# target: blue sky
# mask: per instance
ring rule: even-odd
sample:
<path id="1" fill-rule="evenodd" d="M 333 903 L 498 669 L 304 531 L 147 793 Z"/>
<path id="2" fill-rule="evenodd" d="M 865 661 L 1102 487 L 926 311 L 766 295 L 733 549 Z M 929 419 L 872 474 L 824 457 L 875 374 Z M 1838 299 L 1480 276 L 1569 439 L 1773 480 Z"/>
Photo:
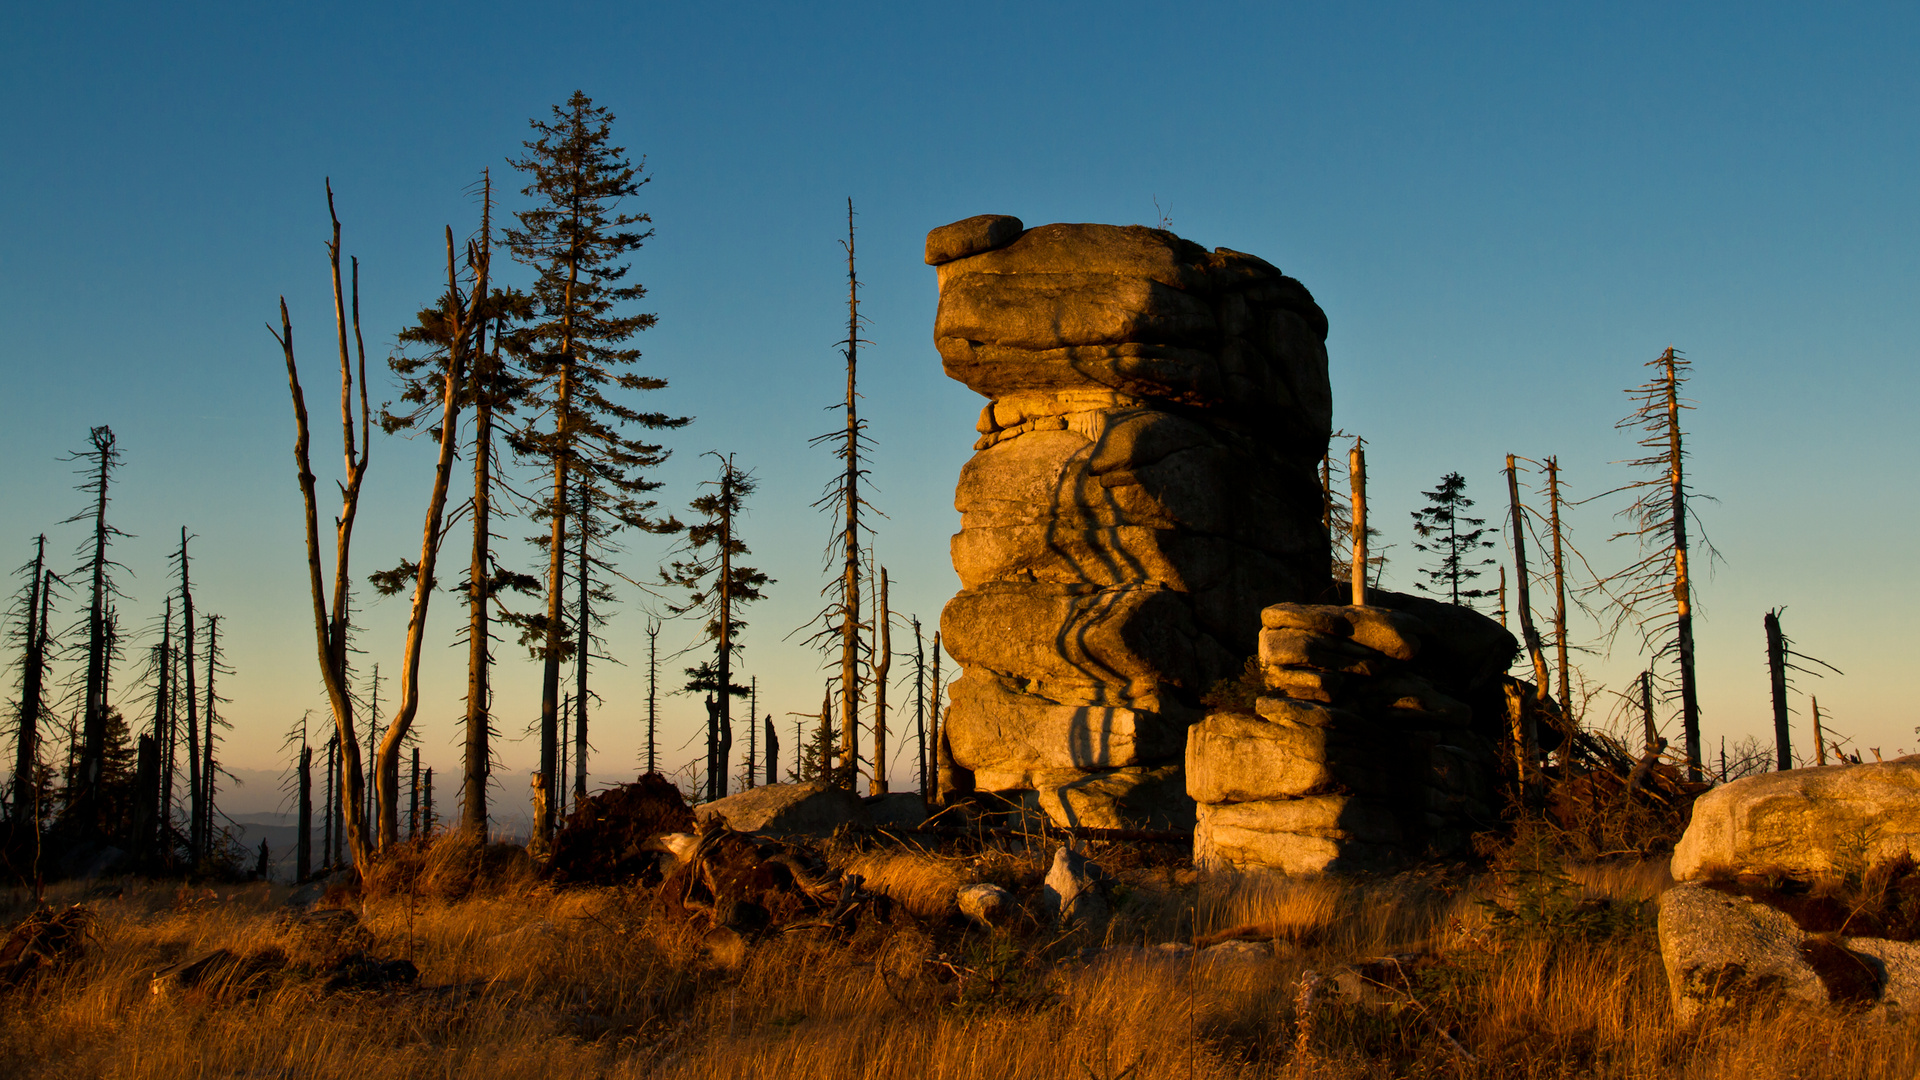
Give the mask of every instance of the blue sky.
<path id="1" fill-rule="evenodd" d="M 1389 585 L 1412 585 L 1409 510 L 1444 471 L 1460 470 L 1485 509 L 1498 502 L 1502 454 L 1559 455 L 1576 494 L 1617 486 L 1632 443 L 1613 428 L 1645 363 L 1671 343 L 1697 363 L 1691 449 L 1704 523 L 1726 559 L 1702 585 L 1702 697 L 1709 745 L 1769 731 L 1760 617 L 1778 605 L 1800 646 L 1847 673 L 1805 683 L 1844 734 L 1888 752 L 1920 742 L 1904 686 L 1912 643 L 1916 375 L 1916 18 L 1906 7 L 1615 5 L 628 5 L 12 5 L 0 17 L 0 283 L 13 313 L 0 348 L 0 561 L 17 565 L 45 529 L 66 561 L 80 538 L 64 453 L 107 422 L 128 454 L 114 502 L 134 622 L 158 613 L 169 539 L 184 524 L 198 535 L 200 605 L 229 619 L 234 765 L 271 769 L 285 728 L 321 701 L 313 666 L 284 375 L 264 323 L 287 296 L 310 384 L 328 378 L 324 176 L 334 181 L 374 354 L 434 291 L 442 226 L 473 227 L 464 188 L 487 166 L 506 185 L 528 121 L 579 87 L 617 114 L 616 134 L 654 177 L 636 201 L 658 230 L 633 263 L 660 325 L 640 337 L 645 369 L 671 382 L 648 405 L 698 418 L 673 438 L 662 501 L 683 508 L 714 449 L 736 453 L 762 480 L 745 536 L 778 584 L 752 613 L 747 664 L 771 713 L 818 707 L 820 663 L 793 635 L 818 606 L 828 522 L 810 507 L 834 465 L 806 439 L 832 425 L 843 331 L 845 198 L 855 199 L 868 329 L 862 381 L 874 439 L 880 558 L 893 572 L 895 605 L 931 625 L 957 585 L 947 558 L 953 480 L 970 450 L 979 399 L 942 376 L 930 335 L 936 288 L 919 255 L 927 229 L 978 212 L 1046 221 L 1170 222 L 1185 237 L 1260 254 L 1305 282 L 1328 312 L 1337 426 L 1369 438 L 1375 516 L 1392 544 Z M 430 449 L 385 439 L 375 447 L 358 560 L 368 570 L 416 548 Z M 641 598 L 631 592 L 608 637 L 625 670 L 602 669 L 596 774 L 630 775 L 644 690 Z M 463 654 L 451 647 L 456 608 L 439 600 L 421 720 L 428 762 L 454 766 Z M 537 670 L 509 648 L 500 678 L 500 727 L 515 737 L 534 711 Z M 1578 542 L 1598 566 L 1624 564 L 1605 504 L 1575 515 Z M 369 611 L 365 662 L 399 663 L 400 604 Z M 1583 661 L 1596 679 L 1620 683 L 1642 664 L 1632 640 Z M 670 760 L 692 760 L 697 702 L 672 698 Z M 635 537 L 625 567 L 647 577 L 665 550 Z M 532 763 L 530 740 L 504 746 L 508 772 Z"/>

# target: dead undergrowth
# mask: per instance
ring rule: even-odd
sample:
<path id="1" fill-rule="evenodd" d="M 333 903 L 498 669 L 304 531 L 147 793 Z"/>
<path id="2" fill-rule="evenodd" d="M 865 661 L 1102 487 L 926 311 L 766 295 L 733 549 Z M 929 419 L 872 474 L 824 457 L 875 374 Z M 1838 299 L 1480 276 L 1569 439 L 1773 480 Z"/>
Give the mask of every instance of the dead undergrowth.
<path id="1" fill-rule="evenodd" d="M 1666 881 L 1663 863 L 1529 866 L 1525 851 L 1493 860 L 1487 874 L 1430 871 L 1365 882 L 1206 875 L 1150 860 L 1116 870 L 1107 890 L 1114 917 L 1101 938 L 1053 932 L 1031 916 L 998 933 L 967 928 L 949 916 L 940 893 L 956 880 L 993 880 L 1028 897 L 1043 868 L 1041 854 L 997 849 L 916 855 L 860 844 L 829 852 L 829 861 L 896 896 L 843 928 L 715 937 L 660 905 L 654 886 L 552 887 L 505 853 L 433 845 L 346 903 L 358 917 L 287 918 L 282 886 L 202 889 L 129 881 L 120 890 L 71 886 L 49 890 L 53 911 L 84 904 L 84 942 L 0 995 L 0 1075 L 12 1077 L 579 1077 L 978 1078 L 1336 1077 L 1905 1078 L 1920 1074 L 1920 1033 L 1779 1005 L 1693 1032 L 1673 1025 L 1648 907 Z M 155 994 L 154 972 L 223 949 L 240 976 Z M 353 955 L 413 965 L 418 980 L 366 986 L 323 979 Z M 1163 950 L 1153 944 L 1269 941 L 1271 952 Z M 27 896 L 0 894 L 0 911 L 11 926 L 33 912 Z"/>

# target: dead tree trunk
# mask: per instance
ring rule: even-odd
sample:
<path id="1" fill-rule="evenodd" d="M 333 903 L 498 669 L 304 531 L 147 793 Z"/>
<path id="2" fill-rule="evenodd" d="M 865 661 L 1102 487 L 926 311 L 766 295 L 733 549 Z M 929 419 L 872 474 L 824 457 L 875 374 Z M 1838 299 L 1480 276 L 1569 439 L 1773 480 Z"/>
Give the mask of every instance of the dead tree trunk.
<path id="1" fill-rule="evenodd" d="M 417 839 L 420 834 L 420 762 L 418 746 L 412 749 L 409 790 L 408 835 L 409 840 Z"/>
<path id="2" fill-rule="evenodd" d="M 1645 744 L 1650 747 L 1660 742 L 1654 714 L 1653 694 L 1651 684 L 1651 671 L 1643 671 L 1639 678 L 1640 699 L 1644 731 Z"/>
<path id="3" fill-rule="evenodd" d="M 915 699 L 915 727 L 918 754 L 917 789 L 924 796 L 928 791 L 930 764 L 928 736 L 926 717 L 925 653 L 920 622 L 916 615 L 912 620 L 915 645 L 914 661 Z"/>
<path id="4" fill-rule="evenodd" d="M 216 789 L 215 725 L 217 720 L 215 680 L 219 654 L 218 643 L 219 616 L 209 614 L 205 619 L 207 640 L 206 659 L 206 682 L 204 708 L 205 731 L 202 746 L 203 761 L 202 768 L 203 793 L 202 834 L 199 840 L 200 852 L 211 855 L 216 811 L 215 795 Z"/>
<path id="5" fill-rule="evenodd" d="M 353 722 L 351 697 L 346 681 L 350 547 L 360 491 L 370 453 L 369 414 L 366 390 L 364 347 L 359 328 L 357 285 L 357 260 L 353 260 L 352 331 L 358 351 L 358 438 L 354 405 L 354 367 L 348 348 L 348 316 L 340 269 L 340 229 L 329 184 L 328 201 L 333 232 L 329 243 L 341 377 L 341 411 L 346 479 L 341 486 L 342 504 L 336 519 L 335 571 L 331 606 L 323 584 L 314 475 L 310 464 L 308 416 L 297 372 L 290 317 L 281 299 L 281 331 L 275 336 L 283 348 L 296 420 L 295 456 L 302 495 L 311 598 L 321 672 L 335 720 L 344 790 L 337 801 L 344 813 L 344 828 L 358 867 L 364 872 L 369 864 L 370 849 L 359 807 L 364 784 Z"/>
<path id="6" fill-rule="evenodd" d="M 888 793 L 887 770 L 887 685 L 891 661 L 890 636 L 890 611 L 888 597 L 888 571 L 881 566 L 877 609 L 875 615 L 877 642 L 873 661 L 874 705 L 873 736 L 873 765 L 870 782 L 869 794 L 878 795 Z"/>
<path id="7" fill-rule="evenodd" d="M 943 755 L 946 745 L 942 738 L 940 717 L 942 688 L 941 673 L 941 632 L 936 629 L 931 640 L 931 654 L 928 713 L 928 738 L 932 747 L 934 798 L 941 801 L 952 784 L 951 770 L 943 771 L 943 767 L 951 767 L 950 755 Z"/>
<path id="8" fill-rule="evenodd" d="M 656 736 L 657 732 L 657 678 L 658 674 L 657 641 L 660 625 L 650 621 L 647 629 L 648 643 L 648 681 L 646 747 L 646 774 L 657 774 Z"/>
<path id="9" fill-rule="evenodd" d="M 1679 380 L 1674 351 L 1670 346 L 1662 356 L 1666 401 L 1670 500 L 1675 573 L 1674 588 L 1677 650 L 1679 659 L 1683 723 L 1691 781 L 1702 780 L 1700 737 L 1692 621 L 1682 437 L 1678 391 Z"/>
<path id="10" fill-rule="evenodd" d="M 459 412 L 467 380 L 467 368 L 474 337 L 485 318 L 479 314 L 488 290 L 488 261 L 486 240 L 467 254 L 476 281 L 471 299 L 463 302 L 458 279 L 454 244 L 450 226 L 445 229 L 449 346 L 442 386 L 437 461 L 423 531 L 403 654 L 399 704 L 381 740 L 377 757 L 375 785 L 378 805 L 379 849 L 383 850 L 397 843 L 399 752 L 419 707 L 419 670 L 436 565 L 443 535 L 442 526 L 458 436 Z"/>
<path id="11" fill-rule="evenodd" d="M 731 705 L 733 686 L 731 681 L 734 626 L 734 574 L 733 569 L 734 473 L 730 459 L 722 459 L 720 474 L 720 501 L 718 558 L 719 566 L 717 583 L 719 636 L 716 662 L 717 686 L 714 789 L 718 798 L 728 794 L 732 742 Z"/>
<path id="12" fill-rule="evenodd" d="M 1765 632 L 1776 743 L 1777 768 L 1782 772 L 1793 768 L 1789 714 L 1787 699 L 1787 647 L 1776 608 L 1763 615 L 1763 628 Z"/>
<path id="13" fill-rule="evenodd" d="M 1822 727 L 1821 716 L 1818 705 L 1817 697 L 1810 696 L 1812 722 L 1814 739 L 1816 746 L 1816 754 L 1817 764 L 1823 766 L 1827 764 L 1827 754 Z"/>
<path id="14" fill-rule="evenodd" d="M 1350 455 L 1351 516 L 1352 523 L 1351 540 L 1353 553 L 1351 567 L 1351 603 L 1355 606 L 1364 606 L 1367 601 L 1367 536 L 1364 450 L 1357 438 Z"/>
<path id="15" fill-rule="evenodd" d="M 1569 650 L 1567 636 L 1567 611 L 1560 494 L 1557 458 L 1549 456 L 1545 462 L 1548 479 L 1550 506 L 1550 523 L 1555 594 L 1554 624 L 1559 702 L 1563 721 L 1567 730 L 1559 756 L 1563 772 L 1569 765 L 1573 739 L 1574 719 L 1571 699 Z"/>
<path id="16" fill-rule="evenodd" d="M 1536 697 L 1543 702 L 1550 699 L 1550 679 L 1542 641 L 1533 620 L 1530 599 L 1530 578 L 1526 564 L 1525 510 L 1519 496 L 1515 455 L 1508 454 L 1506 471 L 1509 485 L 1511 530 L 1515 558 L 1518 613 L 1524 642 L 1531 660 L 1536 682 Z"/>
<path id="17" fill-rule="evenodd" d="M 576 806 L 587 797 L 587 733 L 591 631 L 591 569 L 588 551 L 591 492 L 583 486 L 580 493 L 579 543 L 577 565 L 576 681 L 573 716 L 574 760 L 574 782 L 573 801 Z"/>
<path id="18" fill-rule="evenodd" d="M 765 745 L 763 755 L 765 784 L 773 785 L 778 783 L 779 742 L 776 729 L 769 713 L 764 719 L 764 731 Z"/>
<path id="19" fill-rule="evenodd" d="M 30 824 L 35 837 L 40 833 L 37 780 L 39 773 L 38 725 L 44 710 L 43 682 L 46 669 L 46 642 L 43 591 L 49 584 L 45 567 L 46 536 L 38 536 L 29 589 L 21 681 L 22 695 L 16 722 L 16 755 L 11 804 L 10 824 L 16 840 L 22 839 L 22 824 Z"/>
<path id="20" fill-rule="evenodd" d="M 844 505 L 843 554 L 840 639 L 841 651 L 841 752 L 844 786 L 852 790 L 858 770 L 858 716 L 861 694 L 859 675 L 861 574 L 859 533 L 860 427 L 857 406 L 857 348 L 860 343 L 852 200 L 848 200 L 849 236 L 846 244 L 849 278 L 849 334 L 845 344 L 846 372 L 845 416 L 846 422 L 843 451 L 842 501 Z M 830 768 L 828 778 L 835 776 Z"/>
<path id="21" fill-rule="evenodd" d="M 491 555 L 491 475 L 495 397 L 501 384 L 500 325 L 496 325 L 490 353 L 485 339 L 486 320 L 482 318 L 477 325 L 471 385 L 475 412 L 473 440 L 473 540 L 468 573 L 468 678 L 462 782 L 461 829 L 483 844 L 488 835 L 487 786 L 490 773 L 490 610 L 493 577 Z M 491 237 L 491 195 L 490 172 L 483 172 L 482 237 Z M 476 294 L 476 303 L 490 301 L 488 296 Z"/>
<path id="22" fill-rule="evenodd" d="M 820 717 L 820 730 L 819 741 L 821 758 L 820 762 L 821 778 L 828 783 L 835 783 L 833 767 L 832 695 L 830 686 L 823 698 L 823 707 Z"/>
<path id="23" fill-rule="evenodd" d="M 304 882 L 311 874 L 312 779 L 311 774 L 312 755 L 310 746 L 302 742 L 297 763 L 297 799 L 296 881 Z"/>
<path id="24" fill-rule="evenodd" d="M 335 865 L 336 814 L 337 809 L 336 789 L 339 772 L 339 762 L 337 752 L 337 734 L 327 742 L 326 783 L 322 854 L 323 869 Z"/>
<path id="25" fill-rule="evenodd" d="M 1511 529 L 1515 560 L 1518 612 L 1523 638 L 1531 660 L 1536 681 L 1536 700 L 1545 701 L 1548 695 L 1548 673 L 1540 636 L 1532 618 L 1526 554 L 1524 509 L 1519 498 L 1515 455 L 1507 454 L 1507 471 L 1509 489 Z M 1519 714 L 1515 719 L 1515 733 L 1526 761 L 1521 778 L 1524 786 L 1531 790 L 1538 757 L 1538 730 L 1534 710 L 1522 700 L 1516 707 Z"/>
<path id="26" fill-rule="evenodd" d="M 91 429 L 92 452 L 80 456 L 97 458 L 97 476 L 89 484 L 95 496 L 93 549 L 90 564 L 91 573 L 87 657 L 79 766 L 73 782 L 78 791 L 68 802 L 81 829 L 91 836 L 102 828 L 99 784 L 104 771 L 105 735 L 108 708 L 107 687 L 111 657 L 108 605 L 110 589 L 107 574 L 107 548 L 110 531 L 106 521 L 110 475 L 116 460 L 115 437 L 110 427 L 102 426 Z"/>
<path id="27" fill-rule="evenodd" d="M 189 537 L 182 526 L 179 552 L 180 584 L 183 612 L 182 620 L 186 711 L 187 751 L 189 781 L 188 802 L 188 837 L 189 865 L 198 867 L 204 853 L 200 840 L 205 822 L 204 793 L 200 755 L 200 742 L 195 662 L 196 629 L 190 580 Z"/>

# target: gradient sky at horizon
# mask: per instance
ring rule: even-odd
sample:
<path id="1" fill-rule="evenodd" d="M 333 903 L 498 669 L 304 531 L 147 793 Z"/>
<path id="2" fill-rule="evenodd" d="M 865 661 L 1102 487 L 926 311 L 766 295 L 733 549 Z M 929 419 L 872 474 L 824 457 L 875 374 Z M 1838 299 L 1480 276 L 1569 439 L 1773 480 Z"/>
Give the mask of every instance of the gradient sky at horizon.
<path id="1" fill-rule="evenodd" d="M 1778 606 L 1798 646 L 1847 674 L 1801 680 L 1845 736 L 1888 753 L 1920 744 L 1906 691 L 1920 578 L 1912 562 L 1916 311 L 1917 13 L 1897 5 L 889 5 L 72 5 L 11 6 L 0 17 L 1 283 L 15 313 L 0 352 L 0 564 L 18 565 L 44 530 L 66 566 L 82 537 L 66 454 L 109 423 L 128 457 L 113 494 L 128 623 L 158 620 L 168 554 L 182 525 L 195 533 L 197 602 L 228 620 L 233 766 L 276 769 L 286 729 L 323 702 L 315 672 L 284 371 L 265 324 L 286 295 L 315 409 L 330 375 L 323 178 L 332 177 L 350 253 L 359 257 L 370 354 L 436 293 L 442 227 L 473 228 L 469 186 L 484 167 L 507 189 L 528 121 L 579 87 L 617 114 L 616 134 L 653 178 L 636 201 L 658 232 L 632 263 L 660 325 L 639 338 L 644 370 L 670 381 L 646 405 L 697 419 L 671 437 L 661 505 L 683 511 L 718 451 L 733 452 L 762 482 L 744 536 L 777 585 L 750 611 L 745 667 L 792 744 L 792 712 L 816 708 L 825 672 L 798 632 L 819 608 L 829 521 L 811 506 L 835 465 L 807 440 L 834 425 L 845 320 L 845 199 L 855 200 L 867 329 L 861 382 L 873 438 L 879 559 L 893 571 L 895 608 L 932 625 L 957 584 L 947 554 L 954 478 L 970 451 L 979 398 L 944 378 L 930 339 L 936 284 L 920 253 L 927 229 L 978 212 L 1049 221 L 1143 222 L 1264 257 L 1305 282 L 1328 313 L 1337 426 L 1368 438 L 1375 520 L 1387 535 L 1390 588 L 1415 581 L 1408 513 L 1444 471 L 1464 473 L 1485 517 L 1498 521 L 1503 453 L 1559 457 L 1576 496 L 1623 484 L 1633 439 L 1614 428 L 1647 361 L 1674 344 L 1696 363 L 1690 450 L 1703 523 L 1724 558 L 1701 584 L 1701 693 L 1708 746 L 1771 733 L 1760 617 Z M 645 597 L 626 587 L 597 683 L 595 777 L 631 777 L 644 713 Z M 364 572 L 416 550 L 431 453 L 423 443 L 381 438 L 374 449 L 356 561 Z M 455 597 L 436 600 L 420 721 L 428 763 L 453 770 L 464 680 Z M 522 801 L 539 674 L 509 641 L 498 676 L 502 799 Z M 403 604 L 367 594 L 362 667 L 398 665 Z M 1573 513 L 1577 542 L 1598 568 L 1628 562 L 1606 499 Z M 699 702 L 665 698 L 663 752 L 674 765 L 698 758 Z M 1624 636 L 1581 660 L 1594 679 L 1620 687 L 1643 662 Z M 633 537 L 623 568 L 647 579 L 666 545 Z M 317 416 L 316 466 L 338 470 L 332 430 Z M 671 623 L 660 638 L 678 651 L 695 628 Z"/>

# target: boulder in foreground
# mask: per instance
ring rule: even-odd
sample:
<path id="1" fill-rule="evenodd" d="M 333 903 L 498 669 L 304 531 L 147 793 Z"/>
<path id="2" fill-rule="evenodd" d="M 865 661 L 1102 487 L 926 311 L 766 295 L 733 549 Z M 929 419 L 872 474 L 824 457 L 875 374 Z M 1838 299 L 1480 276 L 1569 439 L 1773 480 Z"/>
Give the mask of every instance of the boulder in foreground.
<path id="1" fill-rule="evenodd" d="M 1861 871 L 1920 849 L 1920 754 L 1885 762 L 1797 769 L 1743 778 L 1713 789 L 1696 800 L 1688 828 L 1674 851 L 1671 872 L 1676 881 L 1694 880 L 1716 874 L 1779 873 L 1802 877 Z"/>

